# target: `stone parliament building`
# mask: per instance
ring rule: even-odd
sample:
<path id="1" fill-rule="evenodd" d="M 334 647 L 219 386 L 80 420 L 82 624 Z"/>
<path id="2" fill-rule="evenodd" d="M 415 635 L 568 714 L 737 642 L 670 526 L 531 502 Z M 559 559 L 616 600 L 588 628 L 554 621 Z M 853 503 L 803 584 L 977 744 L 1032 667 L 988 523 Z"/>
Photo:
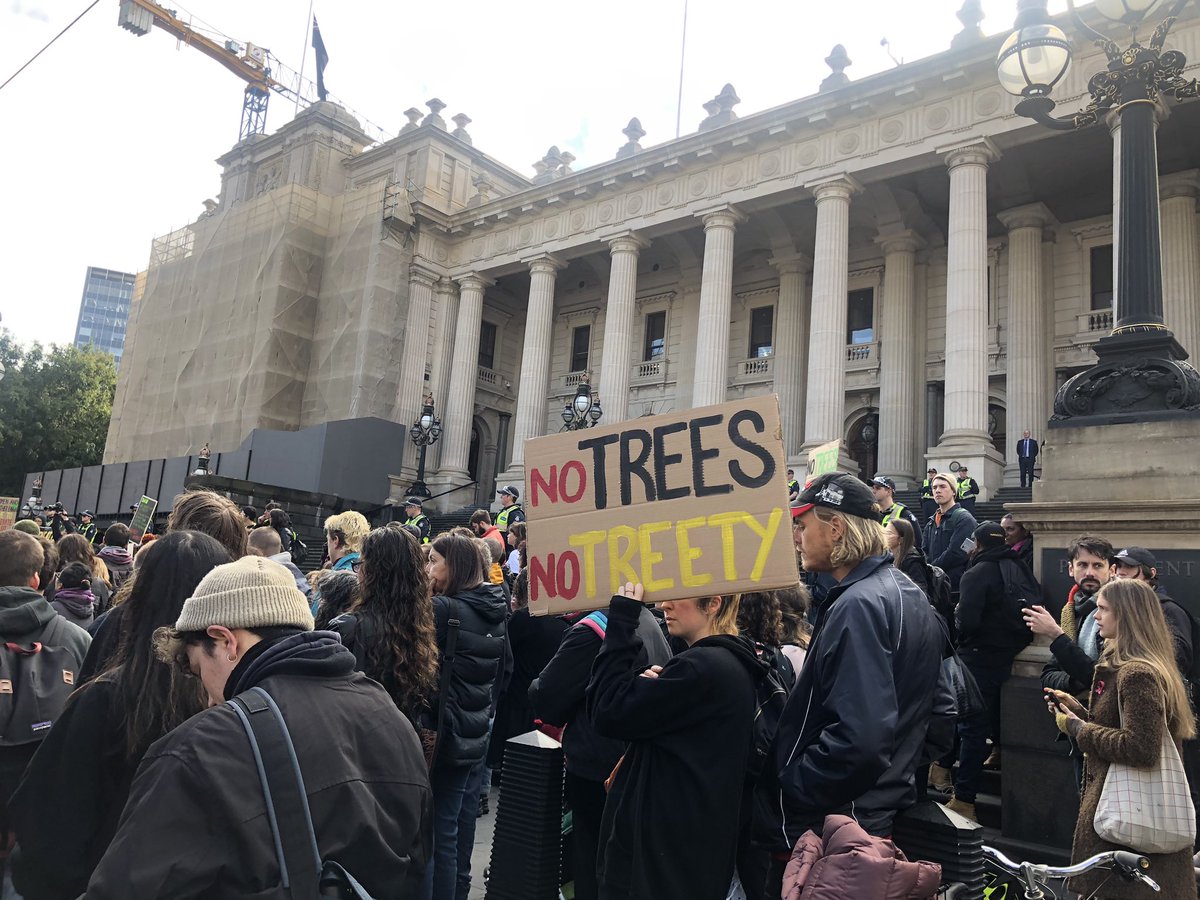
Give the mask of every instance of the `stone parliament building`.
<path id="1" fill-rule="evenodd" d="M 575 172 L 571 154 L 552 148 L 527 177 L 473 146 L 464 114 L 444 120 L 441 100 L 410 111 L 399 137 L 375 145 L 343 108 L 319 102 L 274 134 L 246 140 L 221 157 L 221 194 L 194 223 L 155 242 L 144 293 L 131 320 L 104 460 L 111 464 L 186 456 L 208 443 L 222 475 L 255 434 L 298 432 L 346 420 L 393 422 L 373 442 L 324 443 L 324 465 L 368 469 L 365 502 L 401 497 L 416 475 L 417 453 L 406 433 L 430 393 L 445 430 L 427 454 L 427 481 L 434 493 L 467 484 L 437 501 L 441 509 L 491 504 L 497 484 L 523 483 L 523 441 L 561 428 L 561 410 L 584 378 L 602 399 L 603 423 L 770 393 L 779 394 L 787 457 L 802 469 L 808 448 L 841 438 L 850 470 L 891 475 L 904 488 L 919 483 L 927 466 L 968 465 L 987 496 L 1018 481 L 1014 444 L 1026 428 L 1042 439 L 1057 386 L 1096 360 L 1090 346 L 1112 328 L 1114 140 L 1106 127 L 1055 133 L 1015 115 L 993 66 L 1000 43 L 969 25 L 946 51 L 857 81 L 840 47 L 827 59 L 832 71 L 811 97 L 739 117 L 737 92 L 728 84 L 707 104 L 697 132 L 646 148 L 638 121 L 631 121 L 611 160 Z M 1160 110 L 1159 147 L 1166 322 L 1189 352 L 1200 352 L 1200 103 Z M 1086 75 L 1103 67 L 1103 54 L 1077 40 L 1075 63 L 1057 93 L 1067 114 L 1086 104 Z M 1200 15 L 1191 7 L 1170 40 L 1193 61 L 1200 60 Z"/>

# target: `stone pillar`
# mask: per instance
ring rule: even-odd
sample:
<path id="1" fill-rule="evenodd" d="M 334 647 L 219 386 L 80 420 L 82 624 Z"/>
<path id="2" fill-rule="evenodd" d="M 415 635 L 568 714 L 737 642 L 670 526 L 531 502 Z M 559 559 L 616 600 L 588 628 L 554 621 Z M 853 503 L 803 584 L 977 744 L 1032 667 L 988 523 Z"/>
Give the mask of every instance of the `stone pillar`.
<path id="1" fill-rule="evenodd" d="M 612 258 L 605 315 L 602 361 L 598 388 L 606 424 L 613 424 L 627 419 L 632 359 L 631 351 L 636 297 L 637 265 L 640 250 L 648 246 L 649 242 L 630 231 L 607 240 Z"/>
<path id="2" fill-rule="evenodd" d="M 746 218 L 732 206 L 724 206 L 699 215 L 704 224 L 705 238 L 692 404 L 695 408 L 724 402 L 728 379 L 729 330 L 731 310 L 735 227 Z"/>
<path id="3" fill-rule="evenodd" d="M 547 253 L 529 261 L 531 277 L 516 409 L 513 426 L 514 442 L 511 462 L 501 481 L 523 484 L 524 472 L 524 440 L 543 435 L 547 414 L 547 395 L 551 350 L 551 341 L 556 273 L 566 264 Z"/>
<path id="4" fill-rule="evenodd" d="M 1189 354 L 1191 365 L 1196 366 L 1200 360 L 1200 247 L 1197 234 L 1196 207 L 1197 190 L 1200 185 L 1200 173 L 1194 170 L 1165 177 L 1160 180 L 1164 319 L 1166 325 Z"/>
<path id="5" fill-rule="evenodd" d="M 804 428 L 804 452 L 832 440 L 843 440 L 848 291 L 849 217 L 851 196 L 862 188 L 850 176 L 840 176 L 807 186 L 815 195 L 817 213 L 807 379 Z M 841 462 L 846 470 L 855 472 L 858 468 L 844 453 Z"/>
<path id="6" fill-rule="evenodd" d="M 780 278 L 774 339 L 774 388 L 779 397 L 785 455 L 793 468 L 801 462 L 800 451 L 803 439 L 803 403 L 805 395 L 805 339 L 809 325 L 809 310 L 805 295 L 806 278 L 813 261 L 802 253 L 770 258 L 769 263 L 778 271 Z"/>
<path id="7" fill-rule="evenodd" d="M 880 315 L 881 358 L 880 362 L 879 471 L 895 480 L 898 488 L 907 489 L 917 475 L 918 464 L 914 451 L 919 422 L 915 413 L 919 405 L 919 385 L 913 360 L 918 314 L 916 307 L 916 252 L 924 241 L 914 231 L 898 229 L 879 236 L 877 240 L 885 255 Z"/>
<path id="8" fill-rule="evenodd" d="M 1045 406 L 1047 343 L 1050 337 L 1043 326 L 1043 312 L 1048 301 L 1048 286 L 1043 282 L 1044 266 L 1043 234 L 1046 227 L 1055 224 L 1053 214 L 1040 202 L 1000 212 L 997 217 L 1008 230 L 1007 410 L 1007 437 L 1004 485 L 1019 485 L 1020 479 L 1016 448 L 1024 430 L 1029 430 L 1033 439 L 1040 441 L 1046 437 Z"/>
<path id="9" fill-rule="evenodd" d="M 453 358 L 454 336 L 459 307 L 458 284 L 449 278 L 441 278 L 434 287 L 434 296 L 436 309 L 429 390 L 435 400 L 435 408 L 439 417 L 444 416 Z M 428 448 L 427 470 L 435 472 L 440 464 L 443 441 L 439 441 Z"/>
<path id="10" fill-rule="evenodd" d="M 981 499 L 987 500 L 1001 485 L 1002 457 L 992 446 L 987 426 L 988 406 L 988 366 L 987 343 L 988 311 L 987 165 L 1000 155 L 989 141 L 983 140 L 947 151 L 945 159 L 950 179 L 947 256 L 945 398 L 945 431 L 929 460 L 943 472 L 953 460 L 969 466 L 981 489 Z"/>
<path id="11" fill-rule="evenodd" d="M 458 278 L 460 296 L 447 393 L 441 416 L 443 425 L 441 461 L 437 482 L 442 487 L 465 483 L 469 478 L 467 469 L 476 384 L 478 376 L 478 354 L 484 295 L 484 290 L 494 282 L 474 273 Z"/>
<path id="12" fill-rule="evenodd" d="M 395 420 L 407 428 L 416 420 L 428 388 L 425 381 L 425 372 L 429 346 L 429 330 L 433 301 L 433 286 L 441 275 L 414 259 L 409 266 L 409 291 L 404 346 L 400 362 L 400 375 L 395 413 Z M 400 473 L 403 478 L 415 477 L 419 448 L 406 440 L 404 451 L 404 462 Z"/>

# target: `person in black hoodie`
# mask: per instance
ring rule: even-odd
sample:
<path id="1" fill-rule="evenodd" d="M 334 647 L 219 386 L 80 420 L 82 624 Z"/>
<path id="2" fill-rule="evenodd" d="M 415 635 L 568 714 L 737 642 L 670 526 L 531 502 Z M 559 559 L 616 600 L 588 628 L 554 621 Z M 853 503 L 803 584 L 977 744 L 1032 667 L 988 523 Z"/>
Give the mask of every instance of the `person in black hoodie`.
<path id="1" fill-rule="evenodd" d="M 443 667 L 449 667 L 449 687 L 445 697 L 439 695 L 431 705 L 431 724 L 439 724 L 437 752 L 431 774 L 434 804 L 433 864 L 427 868 L 420 896 L 426 900 L 452 900 L 457 896 L 466 896 L 470 881 L 470 860 L 491 723 L 498 697 L 512 671 L 512 657 L 506 634 L 507 610 L 500 587 L 485 582 L 484 560 L 477 539 L 455 534 L 442 534 L 430 546 L 427 569 L 432 590 L 436 634 Z M 452 638 L 456 647 L 452 658 L 447 649 Z"/>
<path id="2" fill-rule="evenodd" d="M 586 705 L 586 692 L 594 664 L 603 644 L 608 622 L 607 612 L 599 611 L 580 618 L 567 630 L 557 651 L 528 689 L 534 715 L 546 723 L 565 727 L 562 740 L 566 762 L 565 788 L 567 801 L 572 810 L 575 893 L 577 900 L 598 900 L 597 862 L 601 823 L 606 796 L 604 783 L 625 750 L 622 741 L 599 734 Z M 671 651 L 657 619 L 648 607 L 642 606 L 639 611 L 636 632 L 640 649 L 632 664 L 633 669 L 640 672 L 652 666 L 665 666 L 671 657 Z"/>
<path id="3" fill-rule="evenodd" d="M 599 734 L 629 743 L 613 775 L 602 820 L 599 855 L 600 900 L 658 900 L 677 897 L 692 900 L 724 900 L 733 882 L 738 840 L 740 811 L 756 706 L 755 686 L 767 664 L 758 658 L 752 641 L 737 634 L 737 595 L 661 602 L 670 634 L 685 641 L 689 647 L 662 666 L 640 667 L 643 586 L 628 584 L 610 601 L 606 634 L 588 689 L 588 711 Z"/>
<path id="4" fill-rule="evenodd" d="M 919 587 L 928 599 L 930 592 L 928 562 L 923 552 L 916 543 L 916 532 L 910 522 L 903 518 L 896 518 L 884 526 L 885 539 L 888 550 L 892 553 L 895 565 Z"/>
<path id="5" fill-rule="evenodd" d="M 314 622 L 307 602 L 288 570 L 266 558 L 251 556 L 214 568 L 184 603 L 175 627 L 160 640 L 159 653 L 199 677 L 212 706 L 152 745 L 138 769 L 116 834 L 88 883 L 87 900 L 288 896 L 318 893 L 316 884 L 284 886 L 288 878 L 281 868 L 256 760 L 237 710 L 228 701 L 256 686 L 268 693 L 285 722 L 304 787 L 320 860 L 340 863 L 372 897 L 414 898 L 428 856 L 431 800 L 422 747 L 412 726 L 382 687 L 354 670 L 354 658 L 333 633 L 308 631 Z"/>
<path id="6" fill-rule="evenodd" d="M 117 523 L 107 529 L 104 536 L 104 545 L 98 553 L 99 558 L 105 562 L 111 576 L 110 581 L 114 590 L 118 590 L 133 571 L 133 559 L 128 550 L 130 532 L 125 524 Z"/>
<path id="7" fill-rule="evenodd" d="M 1023 584 L 1022 572 L 1030 576 L 1017 554 L 1006 544 L 1004 528 L 997 522 L 985 521 L 972 532 L 976 543 L 960 582 L 960 599 L 955 611 L 958 652 L 963 664 L 975 679 L 987 709 L 987 716 L 961 717 L 957 727 L 960 743 L 958 758 L 959 768 L 954 780 L 954 798 L 947 807 L 974 821 L 978 785 L 988 754 L 987 738 L 992 737 L 998 758 L 999 747 L 1001 689 L 1011 674 L 1013 660 L 1032 640 L 1033 635 L 1024 624 L 1021 606 L 1007 596 L 1006 583 Z M 1026 598 L 1032 603 L 1038 598 Z"/>
<path id="8" fill-rule="evenodd" d="M 91 588 L 92 574 L 83 563 L 71 563 L 59 570 L 56 576 L 56 591 L 51 604 L 57 613 L 79 627 L 86 629 L 93 622 L 96 597 Z"/>
<path id="9" fill-rule="evenodd" d="M 143 555 L 134 587 L 124 605 L 124 623 L 115 657 L 100 677 L 76 691 L 33 759 L 11 804 L 20 846 L 14 858 L 14 882 L 26 900 L 69 900 L 82 894 L 95 867 L 115 833 L 136 769 L 152 743 L 205 707 L 203 695 L 196 682 L 157 659 L 154 647 L 154 631 L 175 622 L 185 601 L 208 572 L 230 559 L 227 551 L 211 537 L 193 532 L 177 532 L 153 543 Z"/>

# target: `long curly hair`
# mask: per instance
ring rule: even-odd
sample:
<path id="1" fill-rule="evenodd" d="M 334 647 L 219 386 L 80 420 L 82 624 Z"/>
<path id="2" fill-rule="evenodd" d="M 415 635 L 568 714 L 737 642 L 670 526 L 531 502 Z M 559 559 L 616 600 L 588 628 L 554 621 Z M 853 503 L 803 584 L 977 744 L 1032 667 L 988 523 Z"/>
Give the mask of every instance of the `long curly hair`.
<path id="1" fill-rule="evenodd" d="M 738 631 L 756 641 L 771 647 L 780 647 L 784 642 L 783 618 L 779 602 L 774 592 L 750 592 L 742 594 L 737 617 Z"/>
<path id="2" fill-rule="evenodd" d="M 350 611 L 360 619 L 359 631 L 367 642 L 365 655 L 367 666 L 365 673 L 382 684 L 401 711 L 414 721 L 427 707 L 436 690 L 439 664 L 432 601 L 425 562 L 417 539 L 404 529 L 376 528 L 362 540 L 361 591 Z"/>

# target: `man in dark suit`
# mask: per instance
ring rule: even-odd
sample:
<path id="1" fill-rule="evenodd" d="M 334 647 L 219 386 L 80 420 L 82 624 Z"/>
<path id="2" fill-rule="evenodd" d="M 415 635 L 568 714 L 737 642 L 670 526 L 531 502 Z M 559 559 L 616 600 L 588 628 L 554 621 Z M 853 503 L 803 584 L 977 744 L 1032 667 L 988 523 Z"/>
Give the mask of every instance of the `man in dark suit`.
<path id="1" fill-rule="evenodd" d="M 1018 441 L 1016 447 L 1020 473 L 1020 484 L 1022 488 L 1032 485 L 1034 465 L 1039 449 L 1037 442 L 1031 438 L 1030 431 L 1024 430 L 1022 439 Z"/>

